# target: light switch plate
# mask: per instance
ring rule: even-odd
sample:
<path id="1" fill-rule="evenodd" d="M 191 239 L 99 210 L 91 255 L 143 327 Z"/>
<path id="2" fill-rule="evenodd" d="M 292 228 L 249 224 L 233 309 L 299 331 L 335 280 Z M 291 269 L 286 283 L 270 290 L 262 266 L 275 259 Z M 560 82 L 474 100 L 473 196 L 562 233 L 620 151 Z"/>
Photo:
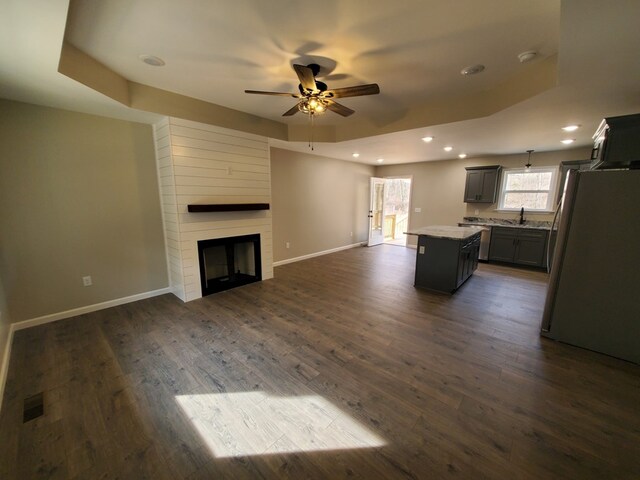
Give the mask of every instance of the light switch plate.
<path id="1" fill-rule="evenodd" d="M 424 246 L 420 246 L 419 249 L 419 254 L 424 254 L 425 252 L 425 248 Z"/>
<path id="2" fill-rule="evenodd" d="M 417 213 L 421 213 L 421 207 L 415 207 L 414 212 Z"/>

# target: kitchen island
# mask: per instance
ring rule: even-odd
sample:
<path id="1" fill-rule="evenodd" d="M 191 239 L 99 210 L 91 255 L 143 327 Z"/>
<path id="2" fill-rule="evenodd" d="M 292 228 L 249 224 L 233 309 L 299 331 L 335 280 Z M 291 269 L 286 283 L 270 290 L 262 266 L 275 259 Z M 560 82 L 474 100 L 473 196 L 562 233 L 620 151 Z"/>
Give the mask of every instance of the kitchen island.
<path id="1" fill-rule="evenodd" d="M 415 278 L 414 286 L 446 293 L 453 293 L 470 277 L 477 267 L 481 232 L 486 227 L 476 226 L 469 226 L 465 227 L 437 225 L 410 230 L 404 233 L 418 236 Z"/>

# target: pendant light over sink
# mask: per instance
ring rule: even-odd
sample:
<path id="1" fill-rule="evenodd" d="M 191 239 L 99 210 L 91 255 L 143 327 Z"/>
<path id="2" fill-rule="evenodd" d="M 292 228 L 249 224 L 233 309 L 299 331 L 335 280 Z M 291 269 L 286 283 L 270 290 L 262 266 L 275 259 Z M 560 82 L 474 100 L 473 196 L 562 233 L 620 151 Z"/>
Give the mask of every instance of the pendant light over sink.
<path id="1" fill-rule="evenodd" d="M 533 150 L 529 150 L 525 151 L 528 153 L 528 161 L 526 165 L 525 163 L 525 168 L 527 171 L 530 170 L 531 166 L 532 166 L 531 161 L 531 154 L 535 151 Z"/>

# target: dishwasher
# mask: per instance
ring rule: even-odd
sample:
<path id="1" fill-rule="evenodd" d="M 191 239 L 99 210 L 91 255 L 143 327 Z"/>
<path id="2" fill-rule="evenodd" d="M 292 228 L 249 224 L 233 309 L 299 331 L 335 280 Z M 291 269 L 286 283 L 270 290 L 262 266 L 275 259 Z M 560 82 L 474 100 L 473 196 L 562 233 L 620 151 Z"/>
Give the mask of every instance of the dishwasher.
<path id="1" fill-rule="evenodd" d="M 481 233 L 481 239 L 480 244 L 479 257 L 478 257 L 480 261 L 488 261 L 490 243 L 491 239 L 491 227 L 486 226 Z"/>
<path id="2" fill-rule="evenodd" d="M 486 262 L 488 260 L 490 244 L 491 239 L 492 227 L 484 225 L 479 225 L 476 223 L 460 222 L 462 223 L 458 223 L 458 226 L 480 226 L 484 228 L 481 233 L 481 237 L 478 260 Z"/>

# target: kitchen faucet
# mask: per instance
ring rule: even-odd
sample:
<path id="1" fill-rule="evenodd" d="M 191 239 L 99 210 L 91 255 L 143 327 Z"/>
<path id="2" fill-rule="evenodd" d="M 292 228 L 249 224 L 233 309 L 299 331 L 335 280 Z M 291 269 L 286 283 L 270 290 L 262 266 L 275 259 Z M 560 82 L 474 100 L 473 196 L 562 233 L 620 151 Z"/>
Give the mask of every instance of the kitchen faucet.
<path id="1" fill-rule="evenodd" d="M 523 225 L 525 220 L 524 219 L 524 207 L 522 207 L 520 211 L 520 215 L 519 222 L 520 225 Z"/>

